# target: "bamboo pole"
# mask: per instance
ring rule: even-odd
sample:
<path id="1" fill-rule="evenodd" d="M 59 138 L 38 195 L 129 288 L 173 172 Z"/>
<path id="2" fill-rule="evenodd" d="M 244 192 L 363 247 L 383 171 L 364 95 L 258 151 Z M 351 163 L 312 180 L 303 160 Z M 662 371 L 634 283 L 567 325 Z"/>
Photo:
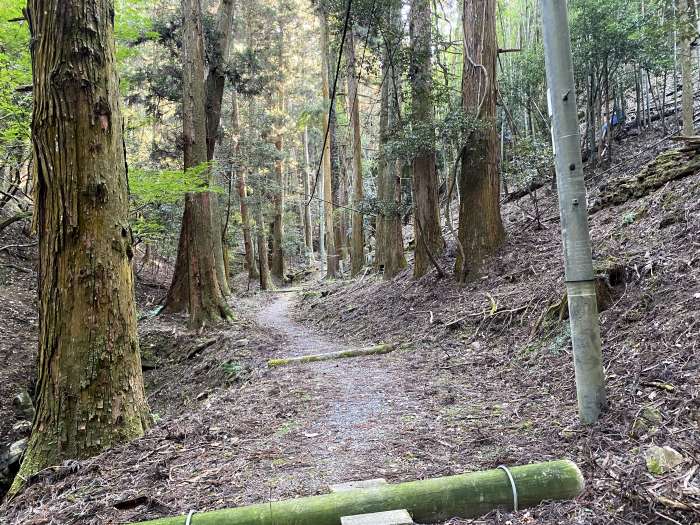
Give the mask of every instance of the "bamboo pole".
<path id="1" fill-rule="evenodd" d="M 396 509 L 406 509 L 415 521 L 421 523 L 438 523 L 454 517 L 469 518 L 481 516 L 497 508 L 513 509 L 513 488 L 508 475 L 503 469 L 484 471 L 396 484 L 391 484 L 314 496 L 194 514 L 188 522 L 192 525 L 338 525 L 342 516 L 381 512 Z M 545 500 L 573 499 L 582 492 L 584 485 L 582 474 L 572 461 L 560 460 L 509 468 L 516 488 L 519 508 L 534 506 Z M 141 523 L 141 525 L 184 525 L 187 519 L 184 515 Z"/>
<path id="2" fill-rule="evenodd" d="M 565 277 L 569 301 L 571 334 L 574 358 L 579 415 L 583 424 L 591 424 L 597 420 L 606 403 L 599 322 L 588 220 L 586 192 L 580 146 L 579 127 L 576 105 L 576 98 L 567 14 L 566 0 L 542 0 L 542 13 L 546 68 L 552 125 L 562 236 L 564 245 Z"/>
<path id="3" fill-rule="evenodd" d="M 316 354 L 294 357 L 272 359 L 268 360 L 268 367 L 275 367 L 293 364 L 297 364 L 322 361 L 354 357 L 383 354 L 390 353 L 395 349 L 394 345 L 388 344 L 383 344 L 372 347 L 332 352 L 321 354 Z"/>

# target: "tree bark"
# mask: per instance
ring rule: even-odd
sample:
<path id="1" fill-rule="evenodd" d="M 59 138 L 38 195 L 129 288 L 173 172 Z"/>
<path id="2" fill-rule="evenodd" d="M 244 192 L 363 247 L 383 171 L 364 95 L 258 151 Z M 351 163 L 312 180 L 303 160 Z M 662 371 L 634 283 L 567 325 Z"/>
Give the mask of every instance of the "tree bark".
<path id="1" fill-rule="evenodd" d="M 400 16 L 400 3 L 392 0 L 387 13 L 390 32 L 384 42 L 383 75 L 387 80 L 383 83 L 380 112 L 380 143 L 378 179 L 378 199 L 380 203 L 381 235 L 381 250 L 379 234 L 377 241 L 377 255 L 381 257 L 378 262 L 383 268 L 383 277 L 387 280 L 391 279 L 406 266 L 403 244 L 402 226 L 400 213 L 401 203 L 401 179 L 403 163 L 399 160 L 386 158 L 386 145 L 391 135 L 401 127 L 400 109 L 401 105 L 401 79 L 395 63 L 396 57 L 396 50 L 400 44 L 401 35 Z"/>
<path id="2" fill-rule="evenodd" d="M 223 251 L 221 241 L 221 228 L 219 222 L 215 194 L 207 191 L 190 192 L 186 196 L 175 270 L 172 283 L 166 301 L 164 311 L 182 311 L 187 304 L 190 327 L 197 328 L 231 318 L 231 312 L 225 300 L 228 288 L 223 262 Z M 184 169 L 202 168 L 207 162 L 207 133 L 205 104 L 204 49 L 200 0 L 183 0 L 183 54 L 184 58 L 183 77 L 183 111 Z M 210 171 L 205 167 L 204 184 L 210 185 Z M 196 214 L 207 213 L 202 217 Z"/>
<path id="3" fill-rule="evenodd" d="M 34 109 L 32 127 L 36 191 L 36 224 L 39 237 L 39 341 L 36 413 L 27 451 L 10 494 L 15 494 L 33 473 L 69 458 L 86 458 L 142 435 L 151 422 L 143 386 L 133 291 L 132 236 L 128 222 L 127 173 L 116 68 L 112 2 L 108 0 L 30 0 L 26 13 L 32 36 L 32 51 Z"/>
<path id="4" fill-rule="evenodd" d="M 257 242 L 260 285 L 261 290 L 270 290 L 275 289 L 271 277 L 269 262 L 268 244 L 268 240 L 265 228 L 265 220 L 263 208 L 262 195 L 257 206 Z"/>
<path id="5" fill-rule="evenodd" d="M 322 153 L 323 157 L 322 163 L 324 180 L 323 187 L 325 234 L 325 248 L 327 256 L 327 278 L 334 278 L 338 275 L 339 263 L 335 242 L 334 216 L 332 188 L 332 168 L 331 163 L 329 119 L 328 113 L 324 111 L 324 134 L 329 136 Z M 322 9 L 319 15 L 321 27 L 322 80 L 322 93 L 325 108 L 329 108 L 331 103 L 330 99 L 329 76 L 329 42 L 327 13 Z"/>
<path id="6" fill-rule="evenodd" d="M 216 144 L 220 136 L 219 128 L 221 118 L 223 95 L 225 84 L 226 62 L 228 61 L 231 36 L 234 18 L 234 0 L 221 0 L 218 10 L 216 33 L 212 43 L 212 53 L 209 70 L 206 79 L 206 126 L 207 158 L 210 162 L 214 157 Z"/>
<path id="7" fill-rule="evenodd" d="M 496 129 L 496 73 L 497 51 L 495 24 L 495 0 L 465 0 L 463 20 L 465 39 L 465 50 L 462 99 L 465 111 L 476 115 L 486 126 L 473 150 L 463 155 L 461 175 L 459 179 L 460 199 L 459 228 L 459 239 L 465 251 L 465 257 L 457 256 L 455 272 L 458 281 L 463 282 L 480 271 L 485 257 L 496 249 L 503 241 L 505 234 L 501 219 L 499 197 L 499 181 L 497 165 L 498 151 L 498 139 Z"/>
<path id="8" fill-rule="evenodd" d="M 303 208 L 304 206 L 303 215 L 304 237 L 307 254 L 307 259 L 310 264 L 314 259 L 313 246 L 313 228 L 311 216 L 310 193 L 310 180 L 311 172 L 309 150 L 308 128 L 305 125 L 303 137 L 305 168 L 303 174 Z"/>
<path id="9" fill-rule="evenodd" d="M 362 204 L 363 196 L 362 151 L 361 129 L 358 94 L 358 79 L 357 74 L 354 32 L 349 28 L 346 41 L 347 69 L 348 106 L 352 140 L 353 202 L 351 244 L 351 276 L 355 276 L 360 273 L 364 265 L 364 246 L 363 215 L 359 210 Z"/>
<path id="10" fill-rule="evenodd" d="M 411 58 L 411 70 L 409 76 L 411 80 L 413 124 L 419 127 L 419 135 L 423 142 L 413 161 L 413 199 L 415 254 L 413 276 L 417 278 L 423 276 L 431 268 L 430 256 L 438 257 L 444 249 L 445 243 L 442 235 L 439 216 L 438 183 L 434 137 L 434 108 L 432 99 L 431 28 L 432 20 L 430 0 L 412 0 L 410 16 Z"/>
<path id="11" fill-rule="evenodd" d="M 213 161 L 216 144 L 220 137 L 219 131 L 225 82 L 226 63 L 229 56 L 230 39 L 234 20 L 234 0 L 221 0 L 218 10 L 216 33 L 212 43 L 212 52 L 209 58 L 210 63 L 205 85 L 206 95 L 206 126 L 207 162 Z M 217 274 L 223 295 L 229 297 L 230 291 L 228 280 L 228 266 L 224 251 L 225 240 L 223 236 L 224 232 L 220 225 L 219 201 L 217 197 L 210 199 L 212 214 L 213 228 L 223 233 L 219 236 L 214 238 L 214 251 Z"/>
<path id="12" fill-rule="evenodd" d="M 244 168 L 237 171 L 233 169 L 233 176 L 237 176 L 237 189 L 239 196 L 241 218 L 245 255 L 245 261 L 248 273 L 249 279 L 254 280 L 258 278 L 258 272 L 255 260 L 254 250 L 251 233 L 251 220 L 248 202 L 248 196 L 245 172 Z M 232 106 L 231 117 L 233 148 L 234 159 L 240 153 L 240 116 L 237 95 L 235 89 L 232 93 Z"/>
<path id="13" fill-rule="evenodd" d="M 274 128 L 274 134 L 275 146 L 280 157 L 275 164 L 275 186 L 273 197 L 274 214 L 273 218 L 272 239 L 273 243 L 271 273 L 279 279 L 284 279 L 285 271 L 285 264 L 283 244 L 284 232 L 284 226 L 283 222 L 285 182 L 284 177 L 284 162 L 282 158 L 284 143 L 282 132 L 282 121 L 286 110 L 283 80 L 280 78 L 277 83 L 277 117 L 279 121 Z M 278 66 L 282 72 L 285 66 L 283 50 L 284 46 L 284 28 L 280 27 L 278 38 Z"/>

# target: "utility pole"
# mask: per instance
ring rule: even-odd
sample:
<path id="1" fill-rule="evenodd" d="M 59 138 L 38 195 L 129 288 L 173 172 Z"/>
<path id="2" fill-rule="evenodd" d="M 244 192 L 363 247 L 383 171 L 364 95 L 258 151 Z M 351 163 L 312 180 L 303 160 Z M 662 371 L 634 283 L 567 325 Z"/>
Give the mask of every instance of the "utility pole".
<path id="1" fill-rule="evenodd" d="M 595 423 L 606 402 L 599 323 L 588 221 L 586 195 L 580 146 L 580 138 L 566 0 L 542 0 L 542 18 L 549 105 L 552 122 L 552 129 L 565 264 L 565 273 L 575 370 L 579 415 L 584 424 Z"/>

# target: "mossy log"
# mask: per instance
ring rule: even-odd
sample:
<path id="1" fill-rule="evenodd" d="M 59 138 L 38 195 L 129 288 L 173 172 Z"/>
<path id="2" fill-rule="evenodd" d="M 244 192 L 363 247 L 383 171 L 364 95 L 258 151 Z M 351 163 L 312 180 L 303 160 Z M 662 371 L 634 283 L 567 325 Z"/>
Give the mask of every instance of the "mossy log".
<path id="1" fill-rule="evenodd" d="M 272 359 L 268 360 L 268 367 L 277 367 L 292 364 L 306 363 L 346 358 L 362 356 L 384 354 L 389 353 L 395 350 L 395 346 L 391 344 L 382 344 L 373 347 L 332 352 L 321 354 L 316 354 L 294 357 Z"/>
<path id="2" fill-rule="evenodd" d="M 513 492 L 510 480 L 503 469 L 492 470 L 396 484 L 391 484 L 314 496 L 194 514 L 191 519 L 191 525 L 338 525 L 342 516 L 380 512 L 406 508 L 417 523 L 438 523 L 454 517 L 469 518 L 481 516 L 497 508 L 513 509 Z M 517 489 L 519 508 L 534 506 L 545 500 L 573 499 L 583 491 L 584 482 L 580 470 L 572 461 L 560 460 L 509 468 Z M 145 522 L 141 525 L 183 525 L 187 521 L 183 515 Z"/>
<path id="3" fill-rule="evenodd" d="M 620 180 L 614 180 L 600 188 L 600 193 L 589 210 L 592 215 L 605 207 L 620 205 L 630 200 L 641 198 L 664 186 L 668 182 L 696 174 L 700 169 L 700 146 L 692 144 L 684 148 L 664 151 L 644 167 L 636 177 Z"/>

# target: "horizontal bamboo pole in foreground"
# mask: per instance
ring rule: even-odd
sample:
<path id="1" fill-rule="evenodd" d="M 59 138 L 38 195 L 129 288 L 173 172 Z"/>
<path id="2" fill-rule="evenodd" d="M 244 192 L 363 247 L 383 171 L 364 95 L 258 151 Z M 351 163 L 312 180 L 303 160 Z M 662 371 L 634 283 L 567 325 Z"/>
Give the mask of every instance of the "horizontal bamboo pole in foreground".
<path id="1" fill-rule="evenodd" d="M 273 502 L 267 502 L 250 506 L 197 513 L 191 517 L 190 525 L 339 525 L 340 517 L 399 509 L 407 509 L 415 521 L 421 523 L 437 523 L 454 517 L 469 518 L 481 516 L 497 508 L 513 509 L 513 489 L 507 474 L 502 468 L 458 475 L 401 483 Z M 513 467 L 509 469 L 516 485 L 519 508 L 537 505 L 545 500 L 573 499 L 582 492 L 584 485 L 582 474 L 573 462 L 565 460 L 547 462 Z M 185 525 L 186 516 L 178 516 L 143 522 L 142 525 Z"/>

